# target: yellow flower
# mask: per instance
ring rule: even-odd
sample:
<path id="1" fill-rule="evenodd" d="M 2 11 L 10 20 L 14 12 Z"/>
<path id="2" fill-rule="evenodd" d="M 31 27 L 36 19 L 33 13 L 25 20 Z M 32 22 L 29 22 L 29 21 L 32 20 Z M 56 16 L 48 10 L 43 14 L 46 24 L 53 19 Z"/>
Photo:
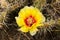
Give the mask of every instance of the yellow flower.
<path id="1" fill-rule="evenodd" d="M 39 27 L 43 25 L 43 22 L 45 22 L 45 18 L 41 12 L 36 8 L 31 6 L 30 7 L 26 6 L 22 9 L 21 9 L 18 15 L 18 17 L 15 17 L 17 25 L 21 28 L 19 30 L 23 32 L 29 32 L 32 36 L 35 35 L 38 30 L 37 27 Z"/>

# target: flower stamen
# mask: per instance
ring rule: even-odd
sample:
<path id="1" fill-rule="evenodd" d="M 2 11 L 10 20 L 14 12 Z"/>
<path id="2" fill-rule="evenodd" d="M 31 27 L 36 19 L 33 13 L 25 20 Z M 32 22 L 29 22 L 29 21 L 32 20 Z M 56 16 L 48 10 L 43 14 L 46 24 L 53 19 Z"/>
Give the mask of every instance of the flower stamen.
<path id="1" fill-rule="evenodd" d="M 35 18 L 31 16 L 28 17 L 24 20 L 26 25 L 30 27 L 36 22 Z"/>

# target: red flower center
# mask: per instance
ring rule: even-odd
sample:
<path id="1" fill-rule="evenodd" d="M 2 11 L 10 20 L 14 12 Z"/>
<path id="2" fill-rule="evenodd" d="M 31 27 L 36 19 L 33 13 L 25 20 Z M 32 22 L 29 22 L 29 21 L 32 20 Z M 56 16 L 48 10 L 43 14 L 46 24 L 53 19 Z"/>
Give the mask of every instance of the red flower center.
<path id="1" fill-rule="evenodd" d="M 25 20 L 24 20 L 27 26 L 31 27 L 36 21 L 34 17 L 32 16 L 27 17 Z"/>

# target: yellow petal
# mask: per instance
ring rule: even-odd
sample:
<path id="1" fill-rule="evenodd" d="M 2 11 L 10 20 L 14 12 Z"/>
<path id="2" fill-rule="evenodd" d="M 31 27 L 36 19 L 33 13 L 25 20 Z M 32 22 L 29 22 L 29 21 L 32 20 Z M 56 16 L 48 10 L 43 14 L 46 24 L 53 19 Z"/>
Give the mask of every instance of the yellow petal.
<path id="1" fill-rule="evenodd" d="M 23 18 L 28 17 L 30 14 L 30 8 L 26 6 L 25 8 L 24 6 L 23 10 L 22 8 L 18 15 Z"/>
<path id="2" fill-rule="evenodd" d="M 20 27 L 24 25 L 25 25 L 23 19 L 19 17 L 15 17 L 17 23 L 19 27 Z"/>
<path id="3" fill-rule="evenodd" d="M 36 23 L 32 25 L 32 27 L 36 27 L 36 28 L 44 26 L 44 24 L 42 23 Z"/>
<path id="4" fill-rule="evenodd" d="M 32 7 L 25 6 L 27 7 L 25 7 L 22 9 L 21 10 L 19 13 L 19 16 L 23 18 L 28 17 L 30 15 L 36 16 L 37 13 L 35 12 L 37 12 L 34 7 L 30 6 Z"/>
<path id="5" fill-rule="evenodd" d="M 28 28 L 24 26 L 25 27 L 21 27 L 19 30 L 23 32 L 28 32 L 30 30 Z"/>
<path id="6" fill-rule="evenodd" d="M 30 35 L 34 36 L 37 32 L 39 30 L 36 28 L 31 28 L 30 33 Z"/>
<path id="7" fill-rule="evenodd" d="M 43 13 L 37 13 L 35 17 L 38 23 L 39 22 L 41 23 L 45 21 L 45 17 L 41 14 Z"/>

